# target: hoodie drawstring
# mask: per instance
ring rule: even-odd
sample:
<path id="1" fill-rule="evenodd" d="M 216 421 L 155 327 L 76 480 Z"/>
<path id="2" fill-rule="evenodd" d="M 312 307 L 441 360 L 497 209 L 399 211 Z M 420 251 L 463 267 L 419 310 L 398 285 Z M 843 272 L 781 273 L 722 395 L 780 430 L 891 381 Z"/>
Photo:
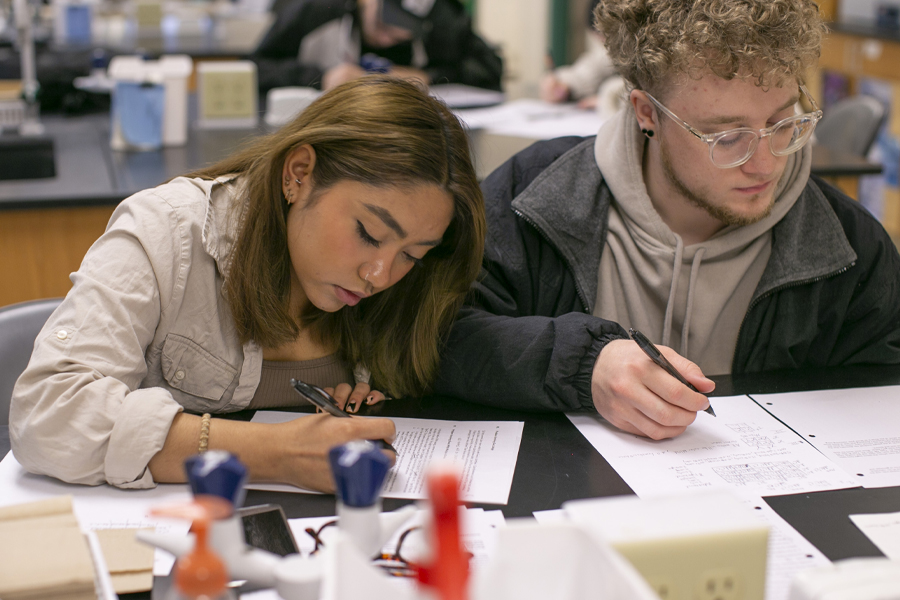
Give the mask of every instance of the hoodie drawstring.
<path id="1" fill-rule="evenodd" d="M 676 236 L 675 258 L 673 266 L 673 275 L 666 307 L 661 338 L 663 346 L 669 346 L 674 299 L 680 274 L 682 260 L 683 258 L 683 243 L 680 236 Z"/>
<path id="2" fill-rule="evenodd" d="M 696 279 L 702 259 L 706 251 L 706 247 L 701 247 L 696 252 L 692 262 L 684 321 L 682 331 L 682 339 L 680 352 L 681 356 L 687 357 L 688 351 L 688 339 L 692 310 L 693 299 Z"/>
<path id="3" fill-rule="evenodd" d="M 662 345 L 670 346 L 674 301 L 681 270 L 684 247 L 680 235 L 676 240 L 675 259 L 673 266 L 673 275 L 664 319 L 662 335 Z M 680 354 L 687 358 L 688 346 L 688 337 L 692 312 L 693 299 L 697 277 L 701 263 L 706 251 L 706 247 L 701 247 L 696 252 L 692 261 L 685 314 L 682 330 Z"/>

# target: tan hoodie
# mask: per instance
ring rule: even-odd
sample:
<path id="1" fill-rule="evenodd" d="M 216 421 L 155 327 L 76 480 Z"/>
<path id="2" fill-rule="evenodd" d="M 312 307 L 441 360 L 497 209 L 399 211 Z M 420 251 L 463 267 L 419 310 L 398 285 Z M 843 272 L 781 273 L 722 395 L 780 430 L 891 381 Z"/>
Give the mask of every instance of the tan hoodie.
<path id="1" fill-rule="evenodd" d="M 645 140 L 629 106 L 604 124 L 597 136 L 595 156 L 599 168 L 614 197 L 610 210 L 609 231 L 600 261 L 598 290 L 593 314 L 639 330 L 656 343 L 671 347 L 697 364 L 708 375 L 730 373 L 734 351 L 742 321 L 771 253 L 772 227 L 781 220 L 797 200 L 808 180 L 811 162 L 811 149 L 807 147 L 788 158 L 784 174 L 776 190 L 776 202 L 770 215 L 753 225 L 726 227 L 708 240 L 688 246 L 663 221 L 652 205 L 643 179 L 642 164 Z"/>

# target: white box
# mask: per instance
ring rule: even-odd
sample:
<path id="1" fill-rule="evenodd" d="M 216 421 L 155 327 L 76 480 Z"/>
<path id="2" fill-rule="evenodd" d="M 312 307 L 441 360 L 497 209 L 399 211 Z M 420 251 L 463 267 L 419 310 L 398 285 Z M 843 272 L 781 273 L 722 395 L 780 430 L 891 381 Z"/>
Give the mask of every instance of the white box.
<path id="1" fill-rule="evenodd" d="M 257 73 L 256 64 L 251 61 L 222 61 L 220 62 L 198 62 L 197 69 L 198 116 L 197 126 L 201 128 L 255 128 L 258 121 L 258 106 Z"/>
<path id="2" fill-rule="evenodd" d="M 676 496 L 642 499 L 633 496 L 572 501 L 562 505 L 571 521 L 587 528 L 606 541 L 634 565 L 661 598 L 705 600 L 764 600 L 768 533 L 768 526 L 757 517 L 751 508 L 726 492 L 706 492 Z"/>
<path id="3" fill-rule="evenodd" d="M 263 121 L 268 125 L 274 127 L 279 127 L 291 121 L 323 93 L 313 88 L 305 87 L 282 87 L 269 90 L 266 100 L 267 110 Z"/>

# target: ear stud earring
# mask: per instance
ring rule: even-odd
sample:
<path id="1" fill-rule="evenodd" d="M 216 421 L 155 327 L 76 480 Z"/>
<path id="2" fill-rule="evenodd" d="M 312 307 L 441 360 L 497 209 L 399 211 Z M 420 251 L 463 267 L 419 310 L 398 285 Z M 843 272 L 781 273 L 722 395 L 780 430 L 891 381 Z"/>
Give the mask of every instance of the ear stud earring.
<path id="1" fill-rule="evenodd" d="M 652 138 L 654 134 L 654 130 L 650 129 L 643 129 L 642 127 L 641 132 L 648 138 Z"/>

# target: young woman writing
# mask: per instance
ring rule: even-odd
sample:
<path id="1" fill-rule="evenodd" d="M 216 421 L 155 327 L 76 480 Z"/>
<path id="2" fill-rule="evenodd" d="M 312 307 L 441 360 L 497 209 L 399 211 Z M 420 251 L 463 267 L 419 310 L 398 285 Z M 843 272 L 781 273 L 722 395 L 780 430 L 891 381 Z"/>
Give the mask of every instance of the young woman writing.
<path id="1" fill-rule="evenodd" d="M 333 487 L 325 455 L 330 447 L 356 438 L 391 439 L 395 428 L 388 419 L 339 419 L 318 413 L 285 424 L 269 425 L 214 418 L 209 415 L 304 403 L 288 383 L 292 377 L 327 388 L 354 413 L 362 403 L 426 392 L 436 370 L 440 344 L 480 266 L 484 234 L 484 209 L 463 129 L 450 111 L 414 84 L 391 78 L 366 77 L 331 90 L 280 131 L 259 139 L 221 163 L 132 196 L 117 207 L 103 236 L 96 242 L 73 277 L 73 288 L 38 336 L 30 364 L 16 384 L 10 414 L 10 438 L 15 457 L 26 469 L 70 482 L 136 488 L 184 480 L 182 461 L 205 447 L 232 451 L 248 465 L 252 480 L 283 482 L 326 491 Z"/>

